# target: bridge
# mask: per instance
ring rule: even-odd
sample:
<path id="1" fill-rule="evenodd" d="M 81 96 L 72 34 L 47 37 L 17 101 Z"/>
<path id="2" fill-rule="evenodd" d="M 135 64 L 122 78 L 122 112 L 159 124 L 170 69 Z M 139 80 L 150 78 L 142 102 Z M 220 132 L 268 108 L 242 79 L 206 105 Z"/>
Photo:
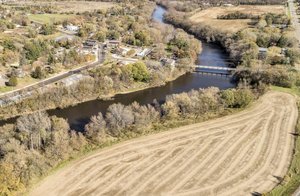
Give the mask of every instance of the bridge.
<path id="1" fill-rule="evenodd" d="M 195 72 L 205 73 L 209 74 L 224 75 L 231 75 L 231 71 L 232 72 L 236 70 L 236 68 L 227 67 L 215 66 L 199 65 L 194 65 L 196 66 L 192 66 L 195 68 Z"/>
<path id="2" fill-rule="evenodd" d="M 218 70 L 233 71 L 237 70 L 236 69 L 236 68 L 225 67 L 217 66 L 212 66 L 200 65 L 196 65 L 193 67 L 203 69 Z"/>

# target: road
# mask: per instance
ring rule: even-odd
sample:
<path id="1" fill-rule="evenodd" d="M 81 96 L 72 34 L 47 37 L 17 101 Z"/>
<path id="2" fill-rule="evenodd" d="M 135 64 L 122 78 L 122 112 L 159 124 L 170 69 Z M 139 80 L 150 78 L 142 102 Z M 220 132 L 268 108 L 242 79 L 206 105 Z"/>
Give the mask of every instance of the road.
<path id="1" fill-rule="evenodd" d="M 292 1 L 294 0 L 290 0 L 288 1 L 289 5 L 289 9 L 291 16 L 292 25 L 294 26 L 296 34 L 296 37 L 299 41 L 300 43 L 300 25 L 298 16 L 296 12 L 296 7 L 294 2 Z"/>
<path id="2" fill-rule="evenodd" d="M 22 88 L 11 91 L 6 93 L 0 94 L 0 98 L 3 99 L 21 94 L 25 92 L 29 92 L 45 86 L 59 81 L 70 76 L 81 72 L 82 71 L 90 69 L 99 65 L 103 63 L 105 59 L 105 54 L 103 51 L 103 45 L 99 45 L 100 49 L 98 50 L 98 54 L 95 62 L 87 64 L 78 68 L 62 73 L 35 83 Z"/>

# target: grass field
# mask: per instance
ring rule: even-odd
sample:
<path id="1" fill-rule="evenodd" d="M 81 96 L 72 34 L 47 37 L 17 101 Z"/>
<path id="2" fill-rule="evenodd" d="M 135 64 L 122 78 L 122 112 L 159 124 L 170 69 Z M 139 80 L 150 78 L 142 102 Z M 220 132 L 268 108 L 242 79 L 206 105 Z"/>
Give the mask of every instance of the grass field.
<path id="1" fill-rule="evenodd" d="M 285 10 L 284 6 L 277 5 L 275 6 L 259 6 L 241 5 L 243 6 L 225 7 L 215 7 L 199 11 L 195 11 L 195 12 L 190 18 L 191 21 L 196 23 L 200 23 L 208 25 L 219 28 L 223 30 L 231 32 L 235 32 L 244 28 L 248 27 L 249 19 L 245 19 L 241 20 L 240 19 L 234 20 L 221 20 L 217 19 L 218 16 L 227 14 L 239 11 L 239 12 L 248 14 L 257 15 L 261 15 L 265 13 L 273 13 L 280 14 L 280 13 L 284 14 Z"/>
<path id="2" fill-rule="evenodd" d="M 16 87 L 4 86 L 0 87 L 0 93 L 3 93 L 11 91 L 16 89 L 21 88 L 28 85 L 32 84 L 38 81 L 38 80 L 33 78 L 29 76 L 25 76 L 24 78 L 18 78 L 18 85 Z"/>
<path id="3" fill-rule="evenodd" d="M 292 162 L 290 166 L 289 170 L 282 183 L 278 185 L 275 189 L 274 189 L 269 193 L 265 195 L 267 196 L 273 196 L 292 195 L 295 191 L 295 190 L 299 188 L 300 184 L 300 139 L 299 135 L 296 139 L 295 148 Z M 296 88 L 285 88 L 273 86 L 272 89 L 276 91 L 290 93 L 290 94 L 298 96 L 299 99 L 300 95 L 300 90 Z M 296 129 L 296 133 L 300 135 L 300 121 L 298 118 L 298 123 Z M 298 113 L 300 106 L 298 102 L 298 104 Z"/>
<path id="4" fill-rule="evenodd" d="M 32 14 L 28 16 L 30 20 L 39 23 L 46 24 L 51 24 L 55 22 L 61 22 L 65 20 L 74 18 L 76 16 L 74 15 L 58 14 Z"/>
<path id="5" fill-rule="evenodd" d="M 73 163 L 45 179 L 32 191 L 30 195 L 40 195 L 44 193 L 48 195 L 122 195 L 237 195 L 250 195 L 255 192 L 263 193 L 271 190 L 287 172 L 291 158 L 294 145 L 294 138 L 293 134 L 298 114 L 295 97 L 286 93 L 272 91 L 266 94 L 251 107 L 239 113 L 214 120 L 177 128 L 169 131 L 128 141 L 99 151 Z"/>
<path id="6" fill-rule="evenodd" d="M 28 1 L 21 0 L 20 2 L 19 0 L 17 6 L 29 6 L 33 5 L 34 6 L 38 3 L 39 6 L 50 6 L 55 8 L 55 11 L 60 12 L 81 12 L 97 10 L 105 10 L 115 5 L 114 3 L 110 2 L 106 2 L 86 1 L 37 1 L 28 0 Z M 15 5 L 14 1 L 13 3 L 12 1 L 11 5 Z"/>

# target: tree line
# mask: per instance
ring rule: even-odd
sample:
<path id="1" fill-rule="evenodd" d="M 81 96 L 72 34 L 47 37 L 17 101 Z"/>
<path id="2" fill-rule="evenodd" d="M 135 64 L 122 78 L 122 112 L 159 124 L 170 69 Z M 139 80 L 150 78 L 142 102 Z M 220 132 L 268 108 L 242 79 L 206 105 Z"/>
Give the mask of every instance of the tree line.
<path id="1" fill-rule="evenodd" d="M 4 106 L 0 108 L 0 114 L 1 118 L 8 118 L 26 113 L 54 108 L 63 108 L 81 102 L 92 99 L 103 98 L 107 96 L 126 91 L 131 88 L 135 88 L 138 86 L 143 88 L 162 85 L 167 81 L 192 70 L 190 66 L 179 62 L 178 66 L 174 68 L 168 65 L 163 66 L 159 63 L 154 61 L 146 61 L 144 62 L 139 62 L 122 66 L 120 66 L 116 63 L 96 68 L 85 73 L 82 73 L 83 78 L 71 85 L 66 85 L 62 82 L 45 88 L 33 91 L 31 96 L 15 103 L 10 105 Z"/>
<path id="2" fill-rule="evenodd" d="M 165 103 L 161 104 L 155 101 L 151 104 L 145 105 L 141 105 L 135 102 L 127 106 L 120 104 L 114 104 L 110 106 L 105 114 L 100 113 L 91 117 L 90 121 L 85 127 L 84 132 L 76 132 L 71 130 L 66 120 L 64 119 L 51 116 L 44 112 L 39 112 L 19 117 L 14 124 L 8 124 L 0 128 L 0 195 L 13 195 L 25 191 L 31 184 L 36 179 L 48 174 L 51 169 L 58 166 L 62 162 L 70 159 L 90 150 L 105 146 L 120 140 L 146 134 L 152 132 L 156 132 L 171 127 L 175 124 L 185 122 L 195 122 L 226 114 L 236 108 L 243 108 L 247 106 L 260 95 L 261 91 L 247 88 L 232 89 L 221 91 L 217 88 L 202 89 L 195 90 L 185 93 L 171 95 L 167 97 Z"/>
<path id="3" fill-rule="evenodd" d="M 214 42 L 219 44 L 224 47 L 229 54 L 236 66 L 240 67 L 235 74 L 238 82 L 243 80 L 243 77 L 251 83 L 258 83 L 252 81 L 255 81 L 260 77 L 261 83 L 272 84 L 282 86 L 290 86 L 295 84 L 298 74 L 293 71 L 293 66 L 299 62 L 300 56 L 300 52 L 297 46 L 298 40 L 292 36 L 288 27 L 290 20 L 285 15 L 277 14 L 265 14 L 255 21 L 254 28 L 248 28 L 241 30 L 236 33 L 228 33 L 204 24 L 199 23 L 195 23 L 189 20 L 189 15 L 170 9 L 164 18 L 168 22 L 179 28 L 183 29 L 201 39 L 203 39 L 208 42 Z M 266 48 L 268 51 L 261 58 L 260 48 Z M 286 26 L 286 29 L 277 28 L 276 25 L 281 25 Z M 260 73 L 257 75 L 249 73 L 256 73 Z M 252 69 L 254 71 L 248 71 Z"/>

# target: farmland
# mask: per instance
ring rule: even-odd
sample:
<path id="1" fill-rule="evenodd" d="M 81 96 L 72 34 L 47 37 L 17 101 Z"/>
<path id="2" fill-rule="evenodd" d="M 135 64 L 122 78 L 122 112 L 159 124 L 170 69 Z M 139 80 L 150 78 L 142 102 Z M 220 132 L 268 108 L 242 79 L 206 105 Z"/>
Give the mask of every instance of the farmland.
<path id="1" fill-rule="evenodd" d="M 70 12 L 79 12 L 79 13 L 92 11 L 97 10 L 105 10 L 114 6 L 114 3 L 108 2 L 103 2 L 83 1 L 75 1 L 77 2 L 71 1 L 38 1 L 38 5 L 41 7 L 49 7 L 56 8 L 52 10 L 54 10 L 57 12 L 61 13 Z M 26 7 L 27 6 L 36 6 L 36 1 L 18 1 L 18 5 L 17 3 L 16 6 L 14 2 L 10 3 L 7 4 L 20 7 L 22 6 Z"/>
<path id="2" fill-rule="evenodd" d="M 217 27 L 223 30 L 226 30 L 230 32 L 235 32 L 243 29 L 249 27 L 248 23 L 251 22 L 251 19 L 247 19 L 223 20 L 217 19 L 218 16 L 238 12 L 245 14 L 251 14 L 257 16 L 264 15 L 262 14 L 269 13 L 280 14 L 284 14 L 284 6 L 278 5 L 260 6 L 262 5 L 240 5 L 242 6 L 226 7 L 214 7 L 203 10 L 200 10 L 194 11 L 190 18 L 192 22 L 205 24 L 213 27 Z"/>
<path id="3" fill-rule="evenodd" d="M 290 162 L 294 144 L 293 134 L 298 115 L 296 101 L 292 95 L 276 92 L 269 92 L 260 99 L 254 106 L 240 113 L 203 123 L 177 128 L 171 131 L 129 141 L 100 151 L 81 160 L 75 162 L 42 181 L 30 195 L 39 195 L 47 193 L 47 195 L 90 195 L 94 193 L 105 195 L 158 195 L 162 194 L 173 195 L 249 195 L 256 192 L 261 193 L 269 191 L 281 181 L 287 171 Z"/>
<path id="4" fill-rule="evenodd" d="M 33 14 L 28 16 L 30 20 L 36 22 L 44 24 L 52 24 L 56 22 L 63 22 L 65 20 L 71 19 L 75 17 L 74 15 L 57 14 Z"/>

